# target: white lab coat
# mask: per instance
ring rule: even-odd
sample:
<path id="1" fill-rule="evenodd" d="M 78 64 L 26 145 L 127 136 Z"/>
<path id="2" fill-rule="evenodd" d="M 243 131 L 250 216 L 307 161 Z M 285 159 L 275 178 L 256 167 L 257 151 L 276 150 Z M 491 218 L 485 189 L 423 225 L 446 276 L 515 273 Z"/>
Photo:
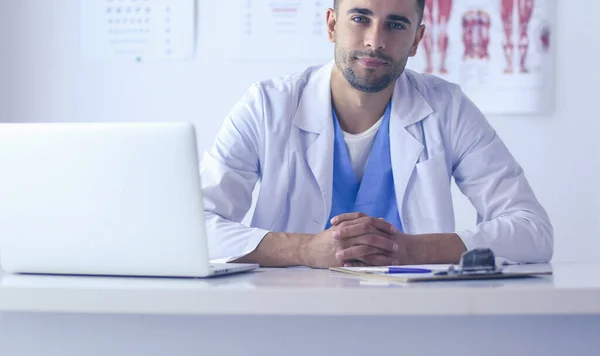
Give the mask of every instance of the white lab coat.
<path id="1" fill-rule="evenodd" d="M 468 249 L 487 247 L 493 249 L 497 257 L 517 262 L 548 262 L 553 255 L 553 230 L 547 214 L 534 195 L 521 168 L 483 115 L 457 86 L 435 77 L 406 70 L 397 81 L 393 94 L 390 124 L 390 146 L 396 197 L 404 232 L 412 234 L 457 232 Z M 331 111 L 330 80 L 333 62 L 323 66 L 310 68 L 301 73 L 252 85 L 226 118 L 212 148 L 204 154 L 201 164 L 201 174 L 209 248 L 211 259 L 230 260 L 252 252 L 268 232 L 318 233 L 323 231 L 329 218 L 332 195 L 334 132 Z M 470 200 L 478 212 L 476 228 L 456 232 L 451 194 L 452 175 L 460 189 Z M 251 206 L 253 189 L 260 180 L 260 188 L 249 228 L 240 223 Z"/>

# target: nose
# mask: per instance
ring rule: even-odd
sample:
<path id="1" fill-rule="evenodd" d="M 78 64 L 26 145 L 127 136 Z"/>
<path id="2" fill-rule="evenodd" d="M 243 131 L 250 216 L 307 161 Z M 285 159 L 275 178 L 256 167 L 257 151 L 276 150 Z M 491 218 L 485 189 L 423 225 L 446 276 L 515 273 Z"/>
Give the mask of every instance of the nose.
<path id="1" fill-rule="evenodd" d="M 384 39 L 384 35 L 383 31 L 380 26 L 373 25 L 369 28 L 366 33 L 364 45 L 372 50 L 382 50 L 385 48 Z"/>

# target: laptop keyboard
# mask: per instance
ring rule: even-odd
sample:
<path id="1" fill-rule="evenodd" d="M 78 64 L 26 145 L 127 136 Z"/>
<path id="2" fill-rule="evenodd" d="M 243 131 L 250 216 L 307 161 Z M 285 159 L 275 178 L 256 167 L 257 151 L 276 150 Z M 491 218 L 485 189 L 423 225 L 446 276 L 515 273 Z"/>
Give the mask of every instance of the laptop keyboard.
<path id="1" fill-rule="evenodd" d="M 232 267 L 230 264 L 222 263 L 210 263 L 209 265 L 211 270 L 219 270 L 228 269 Z"/>

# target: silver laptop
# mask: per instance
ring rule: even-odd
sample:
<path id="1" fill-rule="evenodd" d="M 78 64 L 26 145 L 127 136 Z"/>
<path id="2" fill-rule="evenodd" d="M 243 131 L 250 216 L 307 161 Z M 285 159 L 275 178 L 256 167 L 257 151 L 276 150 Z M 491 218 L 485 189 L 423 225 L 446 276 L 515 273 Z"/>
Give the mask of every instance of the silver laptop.
<path id="1" fill-rule="evenodd" d="M 183 277 L 207 277 L 257 269 L 257 264 L 210 264 L 205 227 L 196 137 L 193 125 L 185 123 L 26 123 L 22 124 L 0 124 L 0 267 L 6 272 L 15 273 Z"/>

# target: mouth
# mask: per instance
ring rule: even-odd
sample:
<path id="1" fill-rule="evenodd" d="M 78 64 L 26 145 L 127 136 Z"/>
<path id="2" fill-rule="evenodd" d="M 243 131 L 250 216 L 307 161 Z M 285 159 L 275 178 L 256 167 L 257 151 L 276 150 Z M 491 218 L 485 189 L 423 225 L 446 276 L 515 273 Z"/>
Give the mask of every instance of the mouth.
<path id="1" fill-rule="evenodd" d="M 358 62 L 363 66 L 369 68 L 378 68 L 383 66 L 387 64 L 387 62 L 382 60 L 370 57 L 364 57 L 362 58 L 357 58 Z"/>

